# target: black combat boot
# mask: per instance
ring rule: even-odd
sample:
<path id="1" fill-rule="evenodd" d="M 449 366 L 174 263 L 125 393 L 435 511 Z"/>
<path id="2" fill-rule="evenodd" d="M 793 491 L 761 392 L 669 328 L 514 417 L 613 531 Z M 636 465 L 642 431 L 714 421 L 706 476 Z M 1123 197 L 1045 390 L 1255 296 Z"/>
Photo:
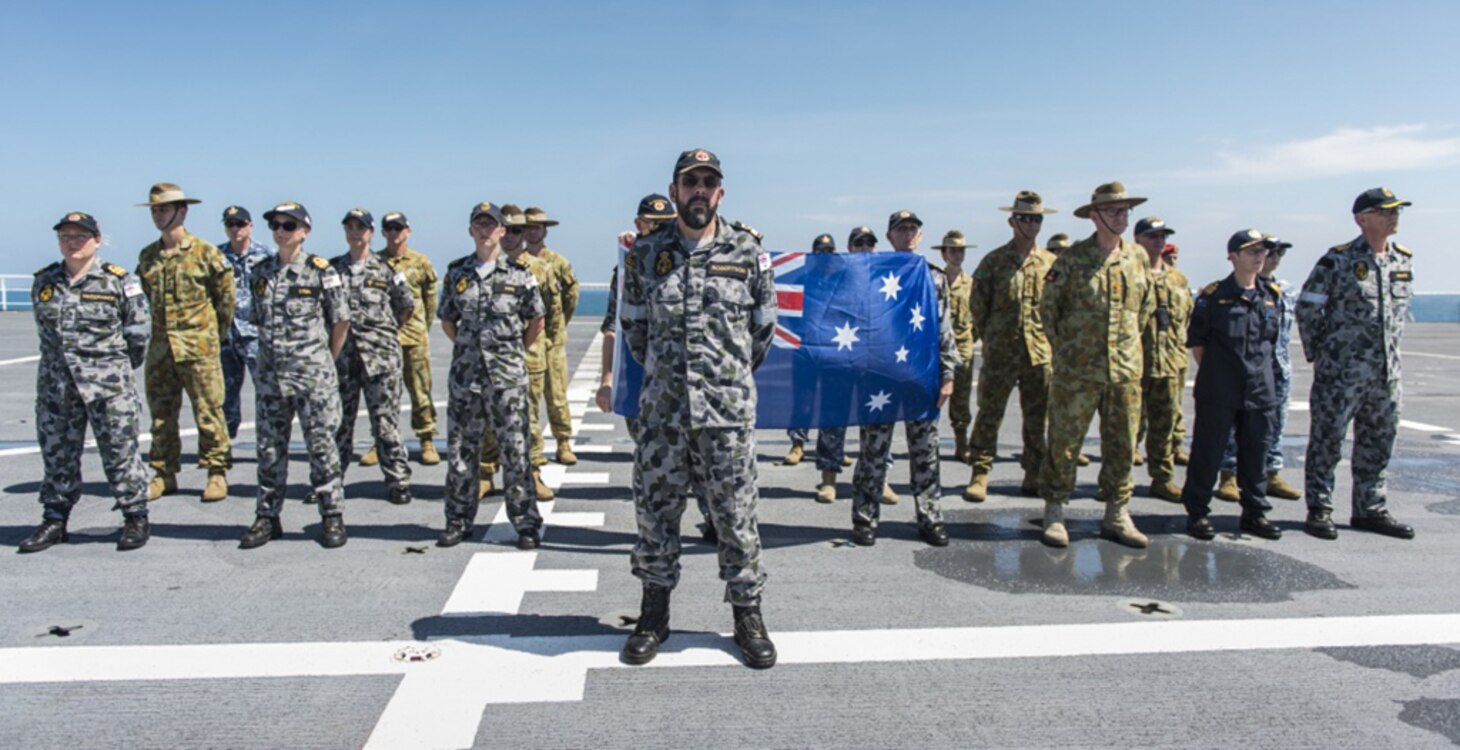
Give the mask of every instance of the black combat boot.
<path id="1" fill-rule="evenodd" d="M 391 488 L 389 494 L 389 502 L 392 504 L 401 505 L 410 504 L 413 500 L 411 492 L 409 487 L 401 487 L 397 488 Z"/>
<path id="2" fill-rule="evenodd" d="M 740 648 L 746 665 L 756 669 L 768 669 L 776 664 L 777 654 L 774 644 L 770 640 L 762 619 L 759 605 L 744 607 L 734 605 L 735 635 L 734 640 Z"/>
<path id="3" fill-rule="evenodd" d="M 472 535 L 473 525 L 468 521 L 457 519 L 448 520 L 445 528 L 438 538 L 436 545 L 440 547 L 453 547 Z"/>
<path id="4" fill-rule="evenodd" d="M 150 525 L 146 515 L 133 515 L 125 517 L 123 529 L 117 544 L 117 550 L 122 551 L 134 550 L 143 547 L 150 538 Z"/>
<path id="5" fill-rule="evenodd" d="M 282 529 L 278 519 L 264 516 L 257 516 L 255 521 L 241 539 L 239 547 L 243 549 L 247 549 L 259 547 L 274 539 L 282 538 Z"/>
<path id="6" fill-rule="evenodd" d="M 661 644 L 670 638 L 669 620 L 670 588 L 653 584 L 644 584 L 640 617 L 635 629 L 626 641 L 621 653 L 621 659 L 624 663 L 632 665 L 643 665 L 653 660 L 657 655 Z"/>
<path id="7" fill-rule="evenodd" d="M 19 544 L 18 551 L 22 553 L 32 553 L 47 549 L 55 544 L 68 541 L 69 537 L 66 530 L 66 521 L 46 519 L 38 526 L 34 532 Z"/>
<path id="8" fill-rule="evenodd" d="M 323 518 L 320 542 L 321 546 L 328 549 L 337 548 L 345 545 L 348 539 L 346 529 L 341 515 L 330 515 Z"/>
<path id="9" fill-rule="evenodd" d="M 519 550 L 534 550 L 539 548 L 541 543 L 540 533 L 535 529 L 526 529 L 519 532 L 518 540 L 516 545 Z"/>

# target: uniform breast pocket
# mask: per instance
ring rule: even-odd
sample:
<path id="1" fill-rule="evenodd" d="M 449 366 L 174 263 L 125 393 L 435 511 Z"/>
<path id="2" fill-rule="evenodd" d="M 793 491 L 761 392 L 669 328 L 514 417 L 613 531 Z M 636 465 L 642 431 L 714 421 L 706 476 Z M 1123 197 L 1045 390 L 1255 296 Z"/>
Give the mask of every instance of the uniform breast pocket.
<path id="1" fill-rule="evenodd" d="M 1392 271 L 1389 276 L 1390 282 L 1390 292 L 1393 297 L 1400 299 L 1407 299 L 1412 296 L 1412 290 L 1413 276 L 1411 271 Z"/>
<path id="2" fill-rule="evenodd" d="M 377 320 L 385 317 L 388 312 L 388 297 L 384 289 L 368 285 L 363 288 L 361 293 L 362 317 L 371 320 Z"/>
<path id="3" fill-rule="evenodd" d="M 747 315 L 753 300 L 745 280 L 716 277 L 708 277 L 706 281 L 703 296 L 704 309 L 707 313 L 720 315 L 728 319 L 739 319 Z"/>
<path id="4" fill-rule="evenodd" d="M 289 319 L 311 319 L 319 317 L 322 313 L 321 305 L 317 298 L 292 298 L 285 301 L 284 312 Z"/>
<path id="5" fill-rule="evenodd" d="M 658 303 L 678 304 L 684 301 L 684 290 L 680 275 L 676 274 L 659 279 L 648 291 L 648 298 L 652 301 Z"/>

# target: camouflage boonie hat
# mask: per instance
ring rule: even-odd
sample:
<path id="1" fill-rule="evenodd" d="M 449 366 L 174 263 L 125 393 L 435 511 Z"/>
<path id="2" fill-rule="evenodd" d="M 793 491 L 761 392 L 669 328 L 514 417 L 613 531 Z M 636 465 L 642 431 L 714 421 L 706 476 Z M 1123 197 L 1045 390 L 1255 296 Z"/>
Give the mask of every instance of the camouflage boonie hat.
<path id="1" fill-rule="evenodd" d="M 813 240 L 812 247 L 813 253 L 830 253 L 836 251 L 836 246 L 834 240 L 830 234 L 821 234 Z"/>
<path id="2" fill-rule="evenodd" d="M 251 223 L 251 215 L 246 208 L 236 205 L 230 205 L 223 211 L 221 219 L 223 222 L 234 221 L 241 221 L 247 223 Z"/>
<path id="3" fill-rule="evenodd" d="M 1227 246 L 1227 253 L 1231 254 L 1240 252 L 1250 247 L 1266 244 L 1264 236 L 1259 230 L 1249 228 L 1237 232 L 1230 237 Z"/>
<path id="4" fill-rule="evenodd" d="M 976 248 L 976 245 L 966 244 L 965 235 L 959 230 L 949 230 L 944 236 L 941 244 L 933 245 L 932 248 L 937 250 L 962 249 L 969 249 Z"/>
<path id="5" fill-rule="evenodd" d="M 1033 191 L 1024 190 L 1017 193 L 1012 206 L 999 207 L 998 210 L 1015 214 L 1033 214 L 1044 215 L 1057 213 L 1057 210 L 1045 208 L 1040 195 Z"/>
<path id="6" fill-rule="evenodd" d="M 550 219 L 543 209 L 536 207 L 529 207 L 524 211 L 527 224 L 532 225 L 548 227 L 557 226 L 560 222 Z"/>
<path id="7" fill-rule="evenodd" d="M 681 153 L 677 160 L 674 170 L 675 177 L 697 168 L 707 168 L 712 170 L 723 178 L 723 174 L 718 157 L 713 153 L 703 149 L 692 149 Z"/>
<path id="8" fill-rule="evenodd" d="M 469 223 L 475 221 L 475 219 L 483 215 L 491 217 L 494 221 L 500 225 L 504 223 L 503 214 L 500 207 L 488 201 L 483 201 L 473 207 L 469 219 Z"/>
<path id="9" fill-rule="evenodd" d="M 99 228 L 95 218 L 90 215 L 83 212 L 70 212 L 61 218 L 53 227 L 53 231 L 58 231 L 64 226 L 70 224 L 78 226 L 95 236 L 100 235 Z"/>
<path id="10" fill-rule="evenodd" d="M 1138 237 L 1150 233 L 1158 232 L 1169 236 L 1177 232 L 1166 225 L 1163 219 L 1154 216 L 1141 219 L 1135 224 L 1134 236 Z"/>
<path id="11" fill-rule="evenodd" d="M 645 220 L 658 221 L 673 219 L 677 217 L 677 212 L 668 198 L 660 194 L 655 193 L 645 197 L 640 201 L 637 211 L 637 217 Z"/>
<path id="12" fill-rule="evenodd" d="M 162 182 L 155 184 L 150 188 L 147 202 L 140 204 L 135 204 L 139 207 L 148 207 L 173 203 L 194 204 L 202 203 L 199 199 L 187 197 L 181 187 L 173 183 Z"/>
<path id="13" fill-rule="evenodd" d="M 1069 238 L 1065 233 L 1059 233 L 1050 237 L 1047 244 L 1046 249 L 1054 252 L 1058 252 L 1065 249 L 1068 249 L 1071 245 Z"/>
<path id="14" fill-rule="evenodd" d="M 346 224 L 353 219 L 359 222 L 369 229 L 373 229 L 375 225 L 373 217 L 369 211 L 362 208 L 357 207 L 348 211 L 341 221 L 342 226 Z"/>
<path id="15" fill-rule="evenodd" d="M 888 221 L 888 232 L 903 223 L 908 222 L 916 223 L 920 227 L 924 224 L 913 211 L 907 210 L 901 210 L 891 214 Z"/>
<path id="16" fill-rule="evenodd" d="M 1093 193 L 1089 203 L 1074 210 L 1074 215 L 1079 218 L 1089 218 L 1091 210 L 1109 205 L 1123 205 L 1131 207 L 1147 202 L 1146 198 L 1127 195 L 1125 186 L 1118 180 L 1098 186 Z"/>
<path id="17" fill-rule="evenodd" d="M 501 218 L 500 223 L 505 227 L 526 227 L 529 222 L 524 212 L 520 208 L 513 204 L 504 204 L 500 210 Z"/>
<path id="18" fill-rule="evenodd" d="M 277 205 L 272 209 L 263 214 L 264 221 L 272 221 L 279 216 L 288 216 L 299 220 L 307 227 L 313 227 L 308 211 L 300 204 L 288 200 Z"/>

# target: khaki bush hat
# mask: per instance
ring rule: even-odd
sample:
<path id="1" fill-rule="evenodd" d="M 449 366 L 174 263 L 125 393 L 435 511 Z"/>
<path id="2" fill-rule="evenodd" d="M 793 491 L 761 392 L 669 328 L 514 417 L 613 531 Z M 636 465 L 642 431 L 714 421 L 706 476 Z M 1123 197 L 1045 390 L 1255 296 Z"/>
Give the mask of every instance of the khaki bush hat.
<path id="1" fill-rule="evenodd" d="M 940 251 L 950 249 L 969 249 L 976 248 L 976 245 L 966 244 L 965 236 L 960 230 L 951 230 L 944 235 L 941 245 L 933 245 L 932 248 Z"/>
<path id="2" fill-rule="evenodd" d="M 527 215 L 519 207 L 514 204 L 503 204 L 500 209 L 501 215 L 501 225 L 504 227 L 524 227 L 528 225 Z"/>
<path id="3" fill-rule="evenodd" d="M 1067 249 L 1072 245 L 1067 235 L 1063 233 L 1059 233 L 1050 237 L 1046 249 L 1053 251 L 1058 251 Z"/>
<path id="4" fill-rule="evenodd" d="M 147 203 L 135 204 L 139 207 L 148 207 L 173 203 L 198 204 L 202 202 L 198 199 L 187 197 L 181 187 L 173 183 L 162 182 L 154 184 L 150 189 Z"/>
<path id="5" fill-rule="evenodd" d="M 1074 215 L 1079 218 L 1089 218 L 1091 211 L 1100 207 L 1117 204 L 1132 207 L 1147 202 L 1146 198 L 1127 195 L 1125 186 L 1118 180 L 1098 186 L 1093 193 L 1090 202 L 1074 210 Z"/>
<path id="6" fill-rule="evenodd" d="M 998 210 L 1017 214 L 1050 214 L 1057 213 L 1057 210 L 1044 208 L 1041 197 L 1037 192 L 1024 190 L 1017 193 L 1012 206 L 1000 206 Z"/>
<path id="7" fill-rule="evenodd" d="M 528 224 L 548 227 L 557 226 L 560 222 L 550 219 L 543 209 L 536 207 L 528 207 L 525 211 L 526 220 Z"/>

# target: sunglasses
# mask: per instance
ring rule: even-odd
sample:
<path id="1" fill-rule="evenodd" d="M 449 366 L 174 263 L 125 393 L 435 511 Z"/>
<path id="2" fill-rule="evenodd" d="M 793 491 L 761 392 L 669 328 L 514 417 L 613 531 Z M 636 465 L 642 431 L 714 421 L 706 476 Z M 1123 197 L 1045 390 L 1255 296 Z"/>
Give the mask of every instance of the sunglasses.
<path id="1" fill-rule="evenodd" d="M 234 220 L 224 221 L 225 228 L 238 229 L 248 226 L 249 222 Z"/>
<path id="2" fill-rule="evenodd" d="M 714 175 L 706 175 L 701 177 L 691 174 L 688 174 L 679 176 L 679 184 L 683 187 L 689 189 L 693 189 L 701 185 L 710 190 L 718 188 L 721 184 L 721 177 Z"/>
<path id="3" fill-rule="evenodd" d="M 300 227 L 299 223 L 294 221 L 279 222 L 275 221 L 269 221 L 268 226 L 271 231 L 277 231 L 282 230 L 286 232 L 294 232 Z"/>
<path id="4" fill-rule="evenodd" d="M 1396 217 L 1402 213 L 1403 207 L 1399 207 L 1384 209 L 1386 208 L 1375 208 L 1367 209 L 1364 213 L 1374 214 L 1386 217 Z"/>
<path id="5" fill-rule="evenodd" d="M 517 235 L 525 233 L 526 228 L 522 227 L 513 227 L 507 229 L 506 233 L 510 235 Z"/>
<path id="6" fill-rule="evenodd" d="M 1017 221 L 1028 223 L 1042 223 L 1044 219 L 1044 215 L 1032 214 L 1015 214 L 1013 218 Z"/>
<path id="7" fill-rule="evenodd" d="M 383 231 L 388 233 L 392 233 L 401 231 L 405 228 L 403 225 L 393 224 L 385 224 L 383 227 Z"/>
<path id="8" fill-rule="evenodd" d="M 861 240 L 857 240 L 850 243 L 851 247 L 875 247 L 877 243 L 875 239 L 863 239 Z"/>
<path id="9" fill-rule="evenodd" d="M 1131 212 L 1131 208 L 1127 206 L 1121 206 L 1119 207 L 1109 207 L 1096 209 L 1098 212 L 1107 216 L 1115 217 L 1122 216 L 1129 216 Z"/>

